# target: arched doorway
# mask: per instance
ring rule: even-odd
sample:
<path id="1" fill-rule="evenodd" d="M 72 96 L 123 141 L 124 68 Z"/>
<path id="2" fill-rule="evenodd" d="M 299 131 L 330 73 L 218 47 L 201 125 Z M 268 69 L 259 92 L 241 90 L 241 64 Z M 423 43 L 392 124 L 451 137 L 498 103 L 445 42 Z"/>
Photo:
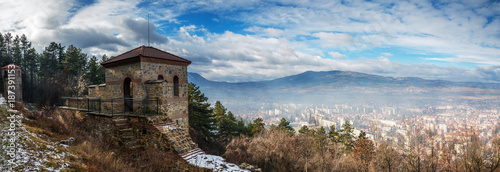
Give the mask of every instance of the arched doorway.
<path id="1" fill-rule="evenodd" d="M 179 94 L 179 80 L 177 76 L 174 76 L 173 83 L 174 81 L 174 96 L 177 96 L 178 98 Z"/>
<path id="2" fill-rule="evenodd" d="M 159 75 L 157 79 L 160 80 L 164 80 L 164 79 L 163 75 Z"/>
<path id="3" fill-rule="evenodd" d="M 132 83 L 131 79 L 127 77 L 124 81 L 123 86 L 123 94 L 125 99 L 124 100 L 124 108 L 125 112 L 132 112 L 133 110 L 133 102 L 131 98 L 133 98 L 132 90 Z"/>

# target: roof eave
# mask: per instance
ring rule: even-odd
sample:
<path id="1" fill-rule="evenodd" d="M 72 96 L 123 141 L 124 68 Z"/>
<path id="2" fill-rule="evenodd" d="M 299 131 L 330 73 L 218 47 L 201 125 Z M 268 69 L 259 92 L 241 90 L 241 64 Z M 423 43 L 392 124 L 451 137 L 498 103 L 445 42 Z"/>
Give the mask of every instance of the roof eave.
<path id="1" fill-rule="evenodd" d="M 141 57 L 137 56 L 135 57 L 134 57 L 126 59 L 115 61 L 110 61 L 112 62 L 107 61 L 100 64 L 105 68 L 107 68 L 117 66 L 129 64 L 134 63 L 140 62 L 140 58 Z"/>

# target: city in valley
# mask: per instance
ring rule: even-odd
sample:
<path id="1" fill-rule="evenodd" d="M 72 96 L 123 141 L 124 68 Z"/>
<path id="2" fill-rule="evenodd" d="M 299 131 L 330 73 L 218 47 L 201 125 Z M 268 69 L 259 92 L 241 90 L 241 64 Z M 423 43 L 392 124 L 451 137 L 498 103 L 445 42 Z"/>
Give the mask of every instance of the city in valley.
<path id="1" fill-rule="evenodd" d="M 328 104 L 318 105 L 287 103 L 262 103 L 254 110 L 235 110 L 234 113 L 245 119 L 262 118 L 267 125 L 277 125 L 283 117 L 297 130 L 305 125 L 311 128 L 318 128 L 323 127 L 328 130 L 333 124 L 338 130 L 347 121 L 354 125 L 356 136 L 362 130 L 366 132 L 368 137 L 377 143 L 384 141 L 389 143 L 401 153 L 407 152 L 416 148 L 429 154 L 433 151 L 439 155 L 446 155 L 454 158 L 464 150 L 464 146 L 469 143 L 472 138 L 478 138 L 484 140 L 487 147 L 491 145 L 492 139 L 500 133 L 500 108 L 496 102 L 485 100 L 474 100 L 474 104 L 461 101 L 445 100 L 441 103 L 417 105 L 413 104 L 389 104 L 381 105 L 359 104 Z M 229 101 L 228 106 L 232 105 Z"/>

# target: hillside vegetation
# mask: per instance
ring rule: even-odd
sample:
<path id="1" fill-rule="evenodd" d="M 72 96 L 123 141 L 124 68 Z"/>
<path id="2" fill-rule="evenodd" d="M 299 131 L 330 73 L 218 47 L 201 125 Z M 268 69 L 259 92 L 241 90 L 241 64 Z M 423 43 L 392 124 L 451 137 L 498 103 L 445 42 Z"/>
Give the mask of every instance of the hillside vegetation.
<path id="1" fill-rule="evenodd" d="M 30 111 L 19 107 L 22 121 L 22 126 L 16 131 L 21 136 L 15 142 L 19 148 L 16 152 L 17 157 L 16 162 L 20 165 L 12 167 L 12 170 L 21 171 L 32 169 L 39 171 L 51 171 L 59 169 L 62 171 L 107 171 L 124 172 L 128 171 L 132 172 L 137 171 L 181 171 L 190 170 L 185 168 L 187 164 L 177 154 L 159 151 L 153 148 L 144 148 L 130 149 L 117 145 L 113 140 L 112 129 L 109 123 L 85 117 L 78 113 L 66 113 L 57 109 L 45 108 L 39 111 Z M 0 167 L 3 171 L 7 171 L 10 167 L 7 161 L 11 159 L 7 154 L 6 146 L 9 142 L 5 138 L 2 142 L 2 159 Z M 6 131 L 9 124 L 7 108 L 1 104 L 0 116 L 2 131 Z M 70 147 L 65 146 L 58 143 L 62 140 L 66 140 L 71 137 L 75 138 Z M 27 158 L 27 162 L 22 161 Z"/>
<path id="2" fill-rule="evenodd" d="M 421 138 L 425 132 L 407 138 L 409 145 L 401 145 L 384 142 L 376 143 L 366 137 L 366 133 L 362 132 L 358 135 L 354 135 L 354 127 L 346 120 L 339 130 L 334 124 L 327 129 L 322 127 L 316 128 L 310 128 L 303 126 L 297 134 L 284 117 L 278 125 L 272 125 L 266 128 L 261 118 L 246 122 L 239 120 L 218 101 L 212 109 L 207 98 L 195 84 L 189 84 L 190 102 L 189 111 L 193 138 L 206 152 L 221 153 L 229 161 L 237 164 L 245 162 L 258 166 L 264 171 L 274 171 L 278 172 L 289 171 L 420 171 L 500 171 L 500 140 L 498 136 L 486 145 L 485 141 L 480 139 L 475 135 L 463 140 L 456 140 L 456 142 L 465 143 L 458 158 L 452 158 L 450 151 L 456 151 L 451 147 L 447 147 L 442 151 L 422 149 L 429 142 Z"/>

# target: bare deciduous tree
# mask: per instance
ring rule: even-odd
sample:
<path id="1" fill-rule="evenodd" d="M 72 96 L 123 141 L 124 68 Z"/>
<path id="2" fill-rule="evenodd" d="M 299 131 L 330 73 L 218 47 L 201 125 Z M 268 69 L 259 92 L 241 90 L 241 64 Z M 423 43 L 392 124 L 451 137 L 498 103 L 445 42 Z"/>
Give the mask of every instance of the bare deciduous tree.
<path id="1" fill-rule="evenodd" d="M 400 154 L 398 153 L 391 147 L 385 142 L 383 142 L 376 150 L 374 161 L 372 161 L 372 164 L 376 172 L 377 171 L 386 171 L 391 172 L 400 171 L 401 159 Z"/>

